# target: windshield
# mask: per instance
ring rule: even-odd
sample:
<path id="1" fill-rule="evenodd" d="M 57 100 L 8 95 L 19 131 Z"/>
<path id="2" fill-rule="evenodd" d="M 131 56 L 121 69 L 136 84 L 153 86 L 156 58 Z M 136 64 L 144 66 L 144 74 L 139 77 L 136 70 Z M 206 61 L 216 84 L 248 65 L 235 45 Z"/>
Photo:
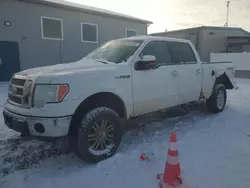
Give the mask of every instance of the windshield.
<path id="1" fill-rule="evenodd" d="M 141 44 L 144 41 L 140 40 L 115 40 L 106 43 L 100 47 L 93 51 L 93 52 L 86 56 L 88 58 L 95 59 L 95 60 L 108 63 L 109 62 L 115 63 L 119 63 L 126 62 L 135 52 Z"/>

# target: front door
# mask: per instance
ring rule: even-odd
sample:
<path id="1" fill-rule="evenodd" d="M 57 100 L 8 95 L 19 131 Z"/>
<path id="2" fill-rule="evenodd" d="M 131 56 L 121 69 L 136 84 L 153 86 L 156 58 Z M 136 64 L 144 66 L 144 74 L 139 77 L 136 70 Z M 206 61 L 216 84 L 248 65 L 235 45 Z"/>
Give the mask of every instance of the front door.
<path id="1" fill-rule="evenodd" d="M 202 86 L 202 75 L 201 64 L 197 62 L 195 55 L 191 47 L 188 43 L 178 42 L 168 42 L 168 46 L 170 50 L 172 59 L 174 63 L 178 64 L 179 81 L 179 85 L 178 89 L 179 93 L 179 104 L 182 104 L 194 101 L 198 99 L 200 95 Z"/>
<path id="2" fill-rule="evenodd" d="M 152 55 L 156 57 L 156 63 L 157 65 L 155 69 L 147 70 L 140 70 L 138 71 L 132 68 L 133 76 L 133 81 L 134 103 L 134 116 L 152 112 L 176 105 L 178 101 L 178 73 L 177 66 L 172 64 L 171 59 L 167 45 L 166 41 L 152 41 L 147 44 L 142 51 L 137 59 L 138 62 L 143 55 Z"/>
<path id="3" fill-rule="evenodd" d="M 0 82 L 3 81 L 9 81 L 14 73 L 19 72 L 20 70 L 19 52 L 18 43 L 16 42 L 14 42 L 0 41 Z"/>

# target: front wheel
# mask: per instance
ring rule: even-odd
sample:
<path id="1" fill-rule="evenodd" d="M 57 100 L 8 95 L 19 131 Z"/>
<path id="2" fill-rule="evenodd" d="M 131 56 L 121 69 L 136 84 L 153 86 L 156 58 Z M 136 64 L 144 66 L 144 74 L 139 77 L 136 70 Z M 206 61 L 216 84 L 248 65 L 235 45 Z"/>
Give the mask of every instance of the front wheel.
<path id="1" fill-rule="evenodd" d="M 96 163 L 109 157 L 115 154 L 116 151 L 120 144 L 122 135 L 122 128 L 119 116 L 116 112 L 109 108 L 103 107 L 99 107 L 92 110 L 85 115 L 82 119 L 81 124 L 77 127 L 76 153 L 79 157 L 85 161 L 90 162 Z"/>
<path id="2" fill-rule="evenodd" d="M 222 84 L 220 84 L 215 86 L 212 94 L 209 99 L 206 100 L 206 105 L 208 109 L 208 111 L 214 113 L 218 113 L 223 111 L 225 107 L 227 98 L 227 94 L 225 86 Z"/>

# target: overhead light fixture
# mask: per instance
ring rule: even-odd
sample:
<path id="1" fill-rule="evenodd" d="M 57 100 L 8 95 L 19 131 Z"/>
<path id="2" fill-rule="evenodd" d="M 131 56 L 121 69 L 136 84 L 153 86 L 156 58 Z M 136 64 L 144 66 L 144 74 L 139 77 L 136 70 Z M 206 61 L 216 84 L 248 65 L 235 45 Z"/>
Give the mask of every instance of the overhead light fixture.
<path id="1" fill-rule="evenodd" d="M 9 21 L 4 21 L 4 25 L 10 27 L 11 26 L 11 22 Z"/>

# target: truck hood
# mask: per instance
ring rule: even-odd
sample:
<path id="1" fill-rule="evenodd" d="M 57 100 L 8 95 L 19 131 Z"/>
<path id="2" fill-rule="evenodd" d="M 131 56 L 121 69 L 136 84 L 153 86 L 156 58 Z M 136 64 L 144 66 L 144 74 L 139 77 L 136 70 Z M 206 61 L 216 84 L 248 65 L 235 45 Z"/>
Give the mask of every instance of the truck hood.
<path id="1" fill-rule="evenodd" d="M 20 72 L 17 74 L 24 76 L 32 75 L 55 74 L 59 73 L 60 74 L 66 73 L 73 72 L 76 70 L 84 70 L 101 69 L 109 67 L 110 64 L 104 64 L 95 60 L 85 58 L 73 63 L 62 64 L 58 64 L 50 66 L 46 66 L 42 67 L 28 69 Z"/>
<path id="2" fill-rule="evenodd" d="M 58 76 L 67 75 L 76 73 L 87 72 L 99 71 L 104 70 L 110 70 L 115 69 L 116 65 L 116 64 L 113 63 L 107 64 L 102 63 L 92 59 L 86 58 L 85 58 L 73 63 L 62 64 L 58 64 L 50 66 L 46 66 L 37 68 L 33 68 L 22 71 L 16 74 L 18 76 L 24 76 L 30 80 L 39 82 L 44 83 L 50 83 L 52 79 Z"/>

